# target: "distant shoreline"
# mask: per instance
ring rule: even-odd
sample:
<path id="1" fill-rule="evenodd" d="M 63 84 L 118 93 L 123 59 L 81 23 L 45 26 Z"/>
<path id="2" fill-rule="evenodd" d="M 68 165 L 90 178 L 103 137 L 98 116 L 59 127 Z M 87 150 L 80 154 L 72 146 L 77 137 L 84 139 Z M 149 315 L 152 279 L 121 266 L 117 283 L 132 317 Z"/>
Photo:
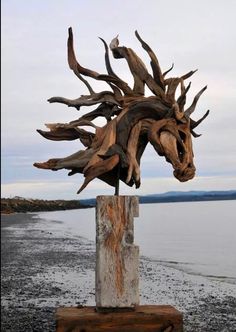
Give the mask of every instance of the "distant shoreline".
<path id="1" fill-rule="evenodd" d="M 90 208 L 95 207 L 96 203 L 96 198 L 89 199 L 75 200 L 52 200 L 32 199 L 28 199 L 20 197 L 15 197 L 13 198 L 1 198 L 1 214 L 21 213 L 34 212 L 43 212 L 64 210 L 81 209 Z M 232 190 L 230 191 L 200 191 L 178 192 L 170 192 L 162 194 L 151 195 L 143 196 L 139 196 L 139 204 L 165 203 L 188 202 L 217 201 L 228 200 L 236 200 L 236 191 Z"/>
<path id="2" fill-rule="evenodd" d="M 79 200 L 49 200 L 31 199 L 27 199 L 19 197 L 17 198 L 1 198 L 1 214 L 23 213 L 32 212 L 38 212 L 55 211 L 62 210 L 81 209 L 92 207 L 86 204 L 82 204 Z"/>
<path id="3" fill-rule="evenodd" d="M 232 200 L 236 200 L 236 196 L 235 198 L 228 197 L 224 198 L 225 197 L 204 198 L 194 198 L 188 197 L 190 198 L 185 197 L 187 198 L 182 198 L 178 199 L 178 198 L 163 199 L 159 199 L 151 201 L 140 201 L 140 204 L 144 204 L 161 203 L 168 203 L 185 202 L 194 202 L 211 201 L 221 201 Z"/>
<path id="4" fill-rule="evenodd" d="M 143 196 L 139 196 L 139 203 L 141 204 L 164 203 L 187 202 L 213 201 L 232 200 L 236 200 L 236 190 L 232 190 L 228 191 L 199 191 L 177 192 L 169 192 L 162 194 L 154 194 Z M 85 200 L 81 200 L 81 204 L 88 204 L 91 206 L 95 206 L 96 202 L 96 199 L 89 199 Z"/>

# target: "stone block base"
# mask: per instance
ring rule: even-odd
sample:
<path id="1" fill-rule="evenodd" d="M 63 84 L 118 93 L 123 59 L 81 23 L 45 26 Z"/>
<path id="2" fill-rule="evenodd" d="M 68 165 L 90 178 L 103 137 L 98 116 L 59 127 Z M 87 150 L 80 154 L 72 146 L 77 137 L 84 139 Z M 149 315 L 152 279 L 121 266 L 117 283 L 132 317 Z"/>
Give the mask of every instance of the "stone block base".
<path id="1" fill-rule="evenodd" d="M 100 313 L 96 311 L 96 307 L 70 308 L 58 308 L 56 314 L 56 318 L 57 332 L 102 332 L 106 331 L 117 332 L 183 332 L 183 318 L 181 313 L 173 307 L 168 305 L 145 305 L 141 306 L 137 306 L 134 311 L 113 311 Z"/>

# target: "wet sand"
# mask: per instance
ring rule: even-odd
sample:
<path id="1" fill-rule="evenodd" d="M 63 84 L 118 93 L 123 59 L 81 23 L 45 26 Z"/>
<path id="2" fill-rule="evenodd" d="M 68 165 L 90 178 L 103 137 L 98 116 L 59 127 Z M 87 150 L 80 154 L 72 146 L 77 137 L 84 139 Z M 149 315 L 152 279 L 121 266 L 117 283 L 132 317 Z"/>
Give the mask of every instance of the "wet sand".
<path id="1" fill-rule="evenodd" d="M 94 305 L 94 289 L 95 247 L 93 242 L 81 237 L 72 238 L 56 232 L 48 231 L 46 222 L 42 230 L 42 222 L 36 214 L 13 214 L 2 216 L 1 227 L 2 249 L 1 253 L 2 261 L 2 281 L 1 285 L 2 297 L 2 323 L 1 332 L 55 331 L 55 321 L 54 316 L 56 308 L 63 306 Z M 159 263 L 141 256 L 140 263 L 140 304 L 169 304 L 174 306 L 184 314 L 184 332 L 209 332 L 213 331 L 226 332 L 236 332 L 236 285 L 227 283 L 223 281 L 192 275 L 176 269 L 164 266 Z"/>

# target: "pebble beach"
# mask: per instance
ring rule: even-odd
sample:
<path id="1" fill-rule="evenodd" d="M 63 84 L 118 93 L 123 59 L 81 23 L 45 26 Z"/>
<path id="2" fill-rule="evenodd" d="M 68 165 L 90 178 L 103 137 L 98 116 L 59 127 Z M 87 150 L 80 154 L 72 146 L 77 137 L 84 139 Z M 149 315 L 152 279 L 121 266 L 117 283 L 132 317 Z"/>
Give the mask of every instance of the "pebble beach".
<path id="1" fill-rule="evenodd" d="M 62 307 L 95 305 L 95 292 L 94 288 L 95 282 L 95 246 L 93 242 L 81 237 L 74 238 L 55 233 L 50 229 L 39 227 L 42 221 L 37 214 L 23 213 L 2 215 L 1 222 L 1 247 L 2 281 L 1 285 L 2 303 L 2 317 L 1 332 L 28 332 L 55 331 L 55 312 L 57 308 Z M 140 304 L 165 304 L 172 305 L 184 314 L 184 332 L 232 332 L 236 331 L 236 284 L 221 280 L 190 274 L 172 267 L 165 266 L 160 263 L 147 257 L 140 257 Z"/>

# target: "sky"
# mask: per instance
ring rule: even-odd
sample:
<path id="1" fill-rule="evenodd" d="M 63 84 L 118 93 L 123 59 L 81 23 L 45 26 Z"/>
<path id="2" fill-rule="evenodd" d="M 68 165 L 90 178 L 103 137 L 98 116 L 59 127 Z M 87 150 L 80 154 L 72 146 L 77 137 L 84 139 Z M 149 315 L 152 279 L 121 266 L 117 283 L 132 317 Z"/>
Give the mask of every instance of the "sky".
<path id="1" fill-rule="evenodd" d="M 76 119 L 89 110 L 85 108 L 80 112 L 61 104 L 48 104 L 47 99 L 53 96 L 61 96 L 74 99 L 87 92 L 86 88 L 71 71 L 67 63 L 67 51 L 66 47 L 68 26 L 73 28 L 76 55 L 83 66 L 105 74 L 104 55 L 104 48 L 98 37 L 105 39 L 108 43 L 119 33 L 120 45 L 131 47 L 142 59 L 149 69 L 149 59 L 134 35 L 135 29 L 155 52 L 164 72 L 174 62 L 175 66 L 170 76 L 180 76 L 191 70 L 199 69 L 191 78 L 192 85 L 187 97 L 187 105 L 190 105 L 195 94 L 207 84 L 208 88 L 199 101 L 193 118 L 198 119 L 210 108 L 210 114 L 196 130 L 203 136 L 193 139 L 194 160 L 197 171 L 194 179 L 182 184 L 172 176 L 172 166 L 154 152 L 151 146 L 146 149 L 141 164 L 141 187 L 137 190 L 122 183 L 120 193 L 126 195 L 143 195 L 171 191 L 210 190 L 229 190 L 236 189 L 236 43 L 236 25 L 235 21 L 236 1 L 232 0 L 165 1 L 153 0 L 142 1 L 136 0 L 125 1 L 91 0 L 52 0 L 48 1 L 2 0 L 2 41 L 1 45 L 2 55 L 1 63 L 2 67 L 1 133 L 2 143 L 1 149 L 2 197 L 22 196 L 28 198 L 57 199 L 81 199 L 114 194 L 114 188 L 98 180 L 94 180 L 78 197 L 76 193 L 85 178 L 80 173 L 69 178 L 65 170 L 55 172 L 34 168 L 32 163 L 43 161 L 56 157 L 65 157 L 83 148 L 79 141 L 57 142 L 46 140 L 37 133 L 36 129 L 45 129 L 44 123 L 68 122 Z M 125 60 L 111 59 L 114 70 L 132 86 L 132 79 Z M 91 85 L 98 92 L 108 88 L 101 82 L 90 80 Z"/>

